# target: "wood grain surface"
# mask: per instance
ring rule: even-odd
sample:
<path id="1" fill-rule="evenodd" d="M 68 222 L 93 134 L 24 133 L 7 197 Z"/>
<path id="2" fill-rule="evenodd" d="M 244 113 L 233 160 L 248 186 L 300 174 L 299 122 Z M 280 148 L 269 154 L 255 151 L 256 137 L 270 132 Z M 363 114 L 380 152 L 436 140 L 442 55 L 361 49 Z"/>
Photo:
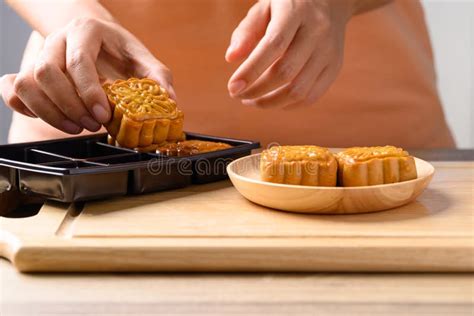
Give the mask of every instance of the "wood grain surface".
<path id="1" fill-rule="evenodd" d="M 228 165 L 227 170 L 230 179 L 237 190 L 250 201 L 263 206 L 284 211 L 309 214 L 353 214 L 373 212 L 391 209 L 405 205 L 415 200 L 429 184 L 434 174 L 434 167 L 428 162 L 415 158 L 417 178 L 412 180 L 382 185 L 377 185 L 353 187 L 326 187 L 303 185 L 292 185 L 273 183 L 261 180 L 260 169 L 261 154 L 255 154 L 238 159 Z"/>
<path id="2" fill-rule="evenodd" d="M 7 262 L 0 259 L 0 316 L 61 315 L 252 315 L 421 315 L 473 315 L 473 288 L 474 277 L 470 274 L 381 274 L 377 273 L 363 274 L 304 273 L 224 274 L 109 274 L 20 274 Z"/>
<path id="3" fill-rule="evenodd" d="M 436 174 L 432 184 L 415 202 L 400 208 L 378 213 L 340 216 L 291 214 L 264 208 L 247 201 L 227 182 L 196 186 L 174 191 L 88 203 L 84 207 L 50 204 L 46 205 L 37 216 L 24 219 L 0 219 L 0 253 L 11 261 L 20 271 L 473 271 L 474 246 L 473 241 L 473 188 L 474 162 L 444 162 L 435 164 Z"/>

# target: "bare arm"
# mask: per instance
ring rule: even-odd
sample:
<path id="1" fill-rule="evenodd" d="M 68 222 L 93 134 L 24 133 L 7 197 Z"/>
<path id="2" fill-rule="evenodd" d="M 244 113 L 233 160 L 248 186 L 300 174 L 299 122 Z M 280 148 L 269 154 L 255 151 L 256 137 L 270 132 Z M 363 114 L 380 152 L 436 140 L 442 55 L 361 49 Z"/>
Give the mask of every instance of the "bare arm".
<path id="1" fill-rule="evenodd" d="M 284 0 L 259 0 L 249 11 L 234 32 L 225 58 L 228 62 L 241 64 L 229 80 L 228 89 L 232 97 L 240 99 L 243 104 L 262 107 L 309 105 L 314 104 L 327 90 L 335 80 L 343 64 L 344 41 L 347 22 L 355 15 L 369 11 L 390 3 L 393 0 Z"/>
<path id="2" fill-rule="evenodd" d="M 132 77 L 149 77 L 160 83 L 175 98 L 170 71 L 130 32 L 114 21 L 110 13 L 95 0 L 50 0 L 46 1 L 26 0 L 6 0 L 35 30 L 29 43 L 20 72 L 16 74 L 8 74 L 0 78 L 0 91 L 6 105 L 18 112 L 33 117 L 38 117 L 58 129 L 71 134 L 79 134 L 84 128 L 93 132 L 100 129 L 101 124 L 108 122 L 111 116 L 111 108 L 101 85 L 101 81 Z"/>
<path id="3" fill-rule="evenodd" d="M 350 0 L 354 2 L 353 3 L 352 8 L 353 6 L 353 15 L 355 15 L 367 12 L 373 10 L 390 3 L 394 1 L 392 0 Z"/>
<path id="4" fill-rule="evenodd" d="M 113 16 L 96 0 L 50 0 L 47 2 L 43 1 L 21 0 L 6 0 L 7 3 L 35 30 L 45 37 L 60 28 L 65 26 L 72 20 L 76 18 L 86 17 L 98 19 L 106 21 L 114 21 Z"/>

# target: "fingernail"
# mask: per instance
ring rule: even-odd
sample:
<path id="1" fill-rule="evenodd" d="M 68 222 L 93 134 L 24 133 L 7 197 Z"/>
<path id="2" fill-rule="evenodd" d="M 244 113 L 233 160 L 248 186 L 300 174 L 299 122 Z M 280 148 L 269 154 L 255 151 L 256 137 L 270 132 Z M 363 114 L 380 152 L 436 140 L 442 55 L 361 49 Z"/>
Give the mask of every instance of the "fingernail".
<path id="1" fill-rule="evenodd" d="M 244 90 L 246 86 L 246 82 L 243 80 L 239 80 L 232 82 L 229 86 L 229 90 L 232 95 L 236 95 L 243 91 Z"/>
<path id="2" fill-rule="evenodd" d="M 235 41 L 231 41 L 231 42 L 226 52 L 226 58 L 227 58 L 229 54 L 233 51 L 234 51 L 237 46 L 237 42 Z"/>
<path id="3" fill-rule="evenodd" d="M 24 108 L 23 113 L 28 116 L 33 118 L 37 118 L 37 117 L 32 111 L 27 108 Z"/>
<path id="4" fill-rule="evenodd" d="M 92 107 L 92 110 L 96 120 L 100 123 L 107 123 L 109 120 L 109 113 L 102 105 L 98 104 L 97 104 Z"/>
<path id="5" fill-rule="evenodd" d="M 81 125 L 83 126 L 90 131 L 94 132 L 100 129 L 100 124 L 98 123 L 90 117 L 88 116 L 83 116 L 80 120 Z"/>
<path id="6" fill-rule="evenodd" d="M 173 87 L 171 86 L 169 86 L 168 91 L 171 98 L 175 101 L 177 101 L 176 93 Z"/>
<path id="7" fill-rule="evenodd" d="M 255 106 L 257 105 L 255 101 L 253 100 L 245 99 L 241 101 L 242 104 L 246 106 Z"/>
<path id="8" fill-rule="evenodd" d="M 77 134 L 81 132 L 82 128 L 77 125 L 73 122 L 69 120 L 64 120 L 62 123 L 63 129 L 68 133 L 73 134 Z"/>

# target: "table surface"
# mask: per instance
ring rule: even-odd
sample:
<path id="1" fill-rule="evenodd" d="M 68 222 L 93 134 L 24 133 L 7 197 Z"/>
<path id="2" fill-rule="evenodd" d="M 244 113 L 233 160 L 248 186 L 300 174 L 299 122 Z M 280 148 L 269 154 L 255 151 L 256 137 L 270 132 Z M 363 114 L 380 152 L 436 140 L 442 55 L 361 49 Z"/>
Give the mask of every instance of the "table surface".
<path id="1" fill-rule="evenodd" d="M 469 274 L 379 274 L 303 273 L 205 274 L 29 274 L 17 273 L 7 260 L 0 259 L 0 315 L 123 315 L 127 314 L 142 315 L 204 314 L 209 315 L 261 315 L 265 313 L 273 315 L 345 315 L 349 314 L 366 315 L 470 315 L 474 314 L 474 276 Z M 430 160 L 474 160 L 473 151 L 455 151 L 426 151 L 417 155 Z"/>

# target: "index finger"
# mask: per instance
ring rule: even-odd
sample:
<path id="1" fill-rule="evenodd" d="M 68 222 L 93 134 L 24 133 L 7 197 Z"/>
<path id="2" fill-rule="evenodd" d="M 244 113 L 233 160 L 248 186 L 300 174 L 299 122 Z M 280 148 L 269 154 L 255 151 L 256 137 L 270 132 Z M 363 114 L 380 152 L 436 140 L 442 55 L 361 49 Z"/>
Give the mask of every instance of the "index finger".
<path id="1" fill-rule="evenodd" d="M 299 20 L 294 18 L 293 12 L 283 7 L 279 7 L 276 9 L 272 8 L 271 19 L 266 32 L 264 36 L 245 62 L 239 67 L 231 78 L 228 87 L 232 96 L 237 96 L 258 79 L 277 59 L 283 55 L 291 43 L 300 25 Z"/>
<path id="2" fill-rule="evenodd" d="M 68 73 L 73 81 L 77 91 L 83 102 L 90 113 L 99 123 L 105 123 L 109 121 L 111 113 L 107 98 L 102 88 L 96 66 L 96 61 L 102 45 L 102 36 L 100 28 L 91 24 L 89 27 L 75 28 L 67 34 L 66 65 Z"/>

